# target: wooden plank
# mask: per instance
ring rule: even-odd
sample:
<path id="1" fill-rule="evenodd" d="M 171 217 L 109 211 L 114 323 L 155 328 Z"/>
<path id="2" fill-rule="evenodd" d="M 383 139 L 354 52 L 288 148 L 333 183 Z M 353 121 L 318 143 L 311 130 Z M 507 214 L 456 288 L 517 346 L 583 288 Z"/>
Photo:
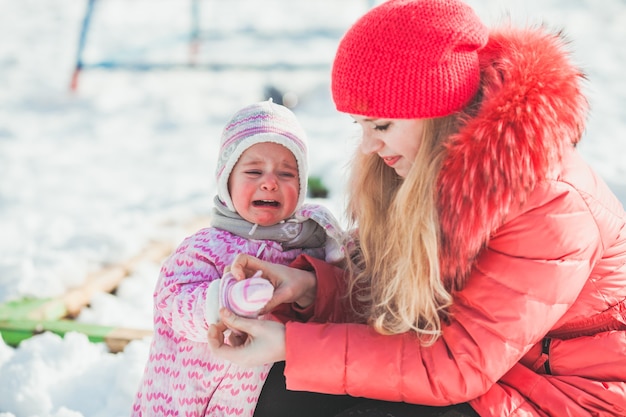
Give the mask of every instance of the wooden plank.
<path id="1" fill-rule="evenodd" d="M 68 291 L 60 297 L 43 299 L 28 298 L 11 301 L 0 304 L 0 333 L 7 344 L 17 346 L 20 342 L 37 334 L 48 331 L 62 336 L 69 331 L 83 332 L 92 342 L 105 342 L 112 352 L 120 352 L 131 340 L 140 339 L 152 335 L 152 330 L 136 329 L 96 325 L 68 320 L 76 317 L 82 308 L 89 304 L 94 294 L 98 292 L 111 292 L 143 262 L 152 262 L 159 263 L 175 249 L 172 244 L 158 241 L 154 241 L 136 255 L 123 263 L 106 267 L 88 276 L 83 284 Z M 209 217 L 197 217 L 186 225 L 186 230 L 193 232 L 209 225 Z"/>
<path id="2" fill-rule="evenodd" d="M 123 279 L 133 272 L 141 262 L 160 262 L 172 252 L 173 245 L 162 242 L 153 242 L 137 255 L 122 264 L 106 267 L 94 273 L 90 274 L 80 286 L 70 289 L 64 294 L 59 297 L 43 299 L 28 298 L 10 301 L 0 304 L 0 320 L 56 320 L 67 317 L 75 317 L 79 314 L 81 309 L 89 304 L 94 294 L 98 292 L 111 292 L 118 286 Z"/>
<path id="3" fill-rule="evenodd" d="M 27 319 L 38 320 L 56 320 L 67 316 L 67 310 L 62 299 L 45 299 L 27 298 L 25 299 L 9 301 L 0 305 L 0 321 L 19 320 Z"/>
<path id="4" fill-rule="evenodd" d="M 41 333 L 47 332 L 51 332 L 63 337 L 67 332 L 79 332 L 85 334 L 91 342 L 98 343 L 106 343 L 110 351 L 116 353 L 122 351 L 127 344 L 132 340 L 141 339 L 152 335 L 152 331 L 148 330 L 134 329 L 97 325 L 69 320 L 46 321 L 28 320 L 0 320 L 0 332 L 5 343 L 11 346 L 16 346 L 24 340 Z"/>
<path id="5" fill-rule="evenodd" d="M 115 353 L 123 351 L 125 347 L 130 341 L 152 336 L 153 330 L 135 329 L 116 327 L 111 330 L 106 336 L 105 341 L 110 351 Z"/>
<path id="6" fill-rule="evenodd" d="M 173 249 L 172 245 L 162 242 L 153 242 L 136 256 L 121 264 L 105 268 L 89 276 L 84 284 L 77 288 L 72 289 L 62 296 L 62 299 L 67 311 L 67 316 L 71 317 L 75 317 L 79 314 L 81 309 L 89 304 L 94 294 L 98 292 L 110 292 L 114 290 L 124 278 L 130 274 L 141 262 L 159 262 L 172 252 Z"/>
<path id="7" fill-rule="evenodd" d="M 0 305 L 0 333 L 5 343 L 11 346 L 17 346 L 22 341 L 35 335 L 48 331 L 63 336 L 70 331 L 85 333 L 91 342 L 105 342 L 111 352 L 120 352 L 132 340 L 143 338 L 152 334 L 152 330 L 131 329 L 83 323 L 64 319 L 76 317 L 82 308 L 87 306 L 96 292 L 110 292 L 142 262 L 159 262 L 171 253 L 173 246 L 162 242 L 154 242 L 136 256 L 121 264 L 105 268 L 89 276 L 84 284 L 76 288 L 71 289 L 59 298 L 40 299 L 30 298 L 6 302 Z"/>

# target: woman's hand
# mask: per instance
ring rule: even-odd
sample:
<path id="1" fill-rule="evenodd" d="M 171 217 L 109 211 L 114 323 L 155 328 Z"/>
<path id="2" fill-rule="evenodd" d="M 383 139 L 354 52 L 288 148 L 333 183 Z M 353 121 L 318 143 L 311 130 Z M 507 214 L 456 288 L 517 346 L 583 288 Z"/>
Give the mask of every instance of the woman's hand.
<path id="1" fill-rule="evenodd" d="M 281 323 L 269 320 L 250 319 L 237 316 L 223 307 L 220 311 L 221 323 L 210 325 L 208 336 L 209 347 L 215 356 L 232 362 L 245 367 L 250 367 L 285 360 L 285 326 Z M 224 344 L 224 331 L 228 328 L 245 335 L 246 337 L 236 339 L 230 338 L 232 345 Z M 237 344 L 237 340 L 242 344 Z"/>
<path id="2" fill-rule="evenodd" d="M 238 254 L 230 267 L 230 271 L 237 280 L 248 278 L 258 271 L 262 271 L 262 276 L 270 281 L 275 287 L 274 293 L 272 298 L 259 313 L 266 314 L 280 304 L 287 303 L 296 303 L 303 308 L 310 306 L 315 301 L 317 286 L 317 280 L 315 274 L 310 271 L 306 271 L 286 266 L 263 261 L 253 256 L 242 254 Z"/>

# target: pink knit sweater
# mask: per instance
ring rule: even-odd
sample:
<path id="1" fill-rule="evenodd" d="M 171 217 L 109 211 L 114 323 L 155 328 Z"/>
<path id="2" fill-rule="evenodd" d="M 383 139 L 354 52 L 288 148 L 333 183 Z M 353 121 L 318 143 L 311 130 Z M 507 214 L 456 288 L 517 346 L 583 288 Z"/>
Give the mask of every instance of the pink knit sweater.
<path id="1" fill-rule="evenodd" d="M 279 243 L 267 240 L 248 240 L 216 228 L 206 228 L 185 239 L 177 249 L 163 264 L 154 295 L 154 332 L 148 360 L 132 410 L 132 417 L 182 416 L 189 417 L 212 416 L 252 416 L 263 384 L 272 365 L 268 364 L 254 368 L 242 368 L 229 362 L 215 358 L 211 353 L 207 343 L 208 317 L 213 306 L 207 305 L 206 293 L 210 282 L 223 276 L 225 266 L 230 265 L 236 255 L 241 252 L 255 255 L 264 260 L 275 263 L 288 264 L 305 251 L 301 249 L 283 250 Z M 330 237 L 326 248 L 307 249 L 305 253 L 322 259 L 337 258 L 337 250 L 342 251 L 337 242 L 342 233 L 335 221 L 322 210 L 322 215 L 316 213 L 312 215 L 326 229 Z M 335 252 L 330 257 L 329 250 Z M 307 217 L 312 213 L 304 212 Z"/>

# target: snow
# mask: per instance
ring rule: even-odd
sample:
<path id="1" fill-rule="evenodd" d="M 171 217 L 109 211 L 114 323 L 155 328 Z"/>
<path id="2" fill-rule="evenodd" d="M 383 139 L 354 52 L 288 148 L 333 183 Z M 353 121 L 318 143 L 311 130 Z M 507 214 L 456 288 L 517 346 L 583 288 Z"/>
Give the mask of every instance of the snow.
<path id="1" fill-rule="evenodd" d="M 163 241 L 175 245 L 208 215 L 214 191 L 213 172 L 221 128 L 231 114 L 244 105 L 263 99 L 267 86 L 273 86 L 298 98 L 294 109 L 309 134 L 311 175 L 319 176 L 330 189 L 330 197 L 324 201 L 341 219 L 346 163 L 356 143 L 356 131 L 347 116 L 336 113 L 329 95 L 329 69 L 339 37 L 373 2 L 362 0 L 334 0 L 302 1 L 264 0 L 198 1 L 201 34 L 196 55 L 190 52 L 191 0 L 97 0 L 83 57 L 85 64 L 114 63 L 118 68 L 88 68 L 79 75 L 77 91 L 68 91 L 87 0 L 0 0 L 0 161 L 0 303 L 25 297 L 54 297 L 83 282 L 89 273 L 132 257 L 152 241 Z M 122 353 L 111 354 L 104 344 L 90 343 L 82 333 L 69 333 L 63 338 L 47 332 L 22 342 L 17 349 L 0 342 L 0 417 L 115 417 L 128 415 L 148 352 L 148 339 L 131 342 Z M 601 5 L 591 0 L 531 0 L 523 2 L 495 0 L 474 0 L 469 2 L 487 23 L 496 24 L 508 20 L 564 29 L 572 44 L 574 60 L 589 74 L 588 92 L 592 110 L 580 151 L 617 193 L 622 202 L 626 202 L 626 82 L 622 74 L 626 66 L 626 26 L 626 3 L 621 0 L 604 0 Z M 97 293 L 77 319 L 84 322 L 143 329 L 151 329 L 152 292 L 159 268 L 157 262 L 140 263 L 114 293 Z M 187 66 L 191 56 L 198 65 Z"/>

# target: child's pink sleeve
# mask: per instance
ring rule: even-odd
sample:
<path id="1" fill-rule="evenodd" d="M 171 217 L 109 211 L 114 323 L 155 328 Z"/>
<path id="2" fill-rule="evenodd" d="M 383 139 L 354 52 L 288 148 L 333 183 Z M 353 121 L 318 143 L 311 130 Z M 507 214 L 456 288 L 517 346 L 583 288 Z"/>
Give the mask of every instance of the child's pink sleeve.
<path id="1" fill-rule="evenodd" d="M 207 290 L 211 281 L 218 279 L 221 275 L 214 264 L 207 259 L 193 244 L 194 235 L 183 242 L 176 251 L 163 264 L 154 294 L 155 308 L 161 312 L 163 318 L 174 331 L 181 336 L 194 341 L 206 343 L 208 328 L 206 307 L 207 297 Z"/>

